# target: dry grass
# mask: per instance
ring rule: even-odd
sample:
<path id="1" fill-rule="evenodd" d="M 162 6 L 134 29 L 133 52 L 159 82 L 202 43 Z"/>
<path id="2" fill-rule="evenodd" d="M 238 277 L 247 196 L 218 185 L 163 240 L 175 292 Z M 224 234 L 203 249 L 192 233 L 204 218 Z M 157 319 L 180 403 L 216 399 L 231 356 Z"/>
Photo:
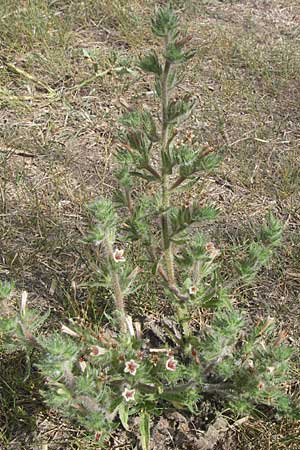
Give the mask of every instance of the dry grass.
<path id="1" fill-rule="evenodd" d="M 85 207 L 95 196 L 110 195 L 113 187 L 111 182 L 112 160 L 121 97 L 131 104 L 152 101 L 147 81 L 138 74 L 121 75 L 113 70 L 118 67 L 133 67 L 136 56 L 152 43 L 146 27 L 155 1 L 124 0 L 120 1 L 88 0 L 81 2 L 54 0 L 8 0 L 0 4 L 0 278 L 15 279 L 18 290 L 27 289 L 32 303 L 45 310 L 50 307 L 54 325 L 62 315 L 97 314 L 105 308 L 104 294 L 77 286 L 89 279 L 93 266 L 91 251 L 81 241 L 89 224 Z M 220 172 L 208 182 L 208 193 L 223 211 L 214 231 L 225 244 L 245 237 L 251 228 L 262 221 L 268 210 L 273 209 L 286 224 L 284 246 L 268 271 L 262 273 L 256 285 L 249 292 L 243 292 L 244 305 L 252 316 L 262 313 L 276 316 L 295 342 L 299 342 L 299 316 L 298 311 L 300 276 L 299 258 L 300 242 L 298 229 L 300 217 L 299 203 L 300 171 L 299 140 L 300 61 L 299 32 L 300 7 L 295 0 L 229 0 L 176 1 L 193 35 L 198 54 L 189 68 L 188 77 L 182 89 L 194 92 L 200 100 L 190 127 L 196 141 L 207 142 L 219 150 L 225 159 Z M 18 391 L 18 381 L 6 379 L 7 384 L 0 392 L 0 424 L 4 449 L 32 448 L 30 439 L 53 441 L 49 448 L 88 448 L 79 440 L 66 444 L 68 433 L 65 425 L 64 436 L 58 417 L 39 412 L 37 430 L 27 435 L 25 447 L 18 447 L 21 438 L 16 426 L 21 420 L 17 402 L 26 402 L 25 414 L 37 414 L 35 407 L 27 402 L 30 386 Z M 243 450 L 259 449 L 283 450 L 299 448 L 299 424 L 256 421 L 242 426 L 232 448 Z M 148 310 L 154 309 L 154 299 L 149 296 Z M 138 298 L 135 305 L 138 314 L 140 306 Z M 104 77 L 95 75 L 104 71 Z M 190 194 L 197 196 L 197 189 Z"/>

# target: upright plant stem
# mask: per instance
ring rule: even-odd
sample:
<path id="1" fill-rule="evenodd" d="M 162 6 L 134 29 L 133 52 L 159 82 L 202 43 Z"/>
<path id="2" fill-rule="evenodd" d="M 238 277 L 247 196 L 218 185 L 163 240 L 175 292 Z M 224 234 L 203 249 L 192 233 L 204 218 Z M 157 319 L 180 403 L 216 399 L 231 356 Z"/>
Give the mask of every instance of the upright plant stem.
<path id="1" fill-rule="evenodd" d="M 121 287 L 120 282 L 119 275 L 115 268 L 112 266 L 110 270 L 110 273 L 112 281 L 112 286 L 114 291 L 115 305 L 117 311 L 119 315 L 119 319 L 120 331 L 124 333 L 127 331 L 125 318 L 126 316 L 124 297 Z M 110 243 L 106 238 L 105 244 L 108 261 L 109 265 L 113 264 L 114 259 L 113 256 L 113 250 Z"/>
<path id="2" fill-rule="evenodd" d="M 169 61 L 166 61 L 164 67 L 162 78 L 162 92 L 161 97 L 162 113 L 162 131 L 161 154 L 161 180 L 162 200 L 163 212 L 161 216 L 162 235 L 163 241 L 164 255 L 169 284 L 174 285 L 175 284 L 174 263 L 173 246 L 170 240 L 170 227 L 168 214 L 168 210 L 170 205 L 169 184 L 168 176 L 163 165 L 163 155 L 168 149 L 169 134 L 168 113 L 169 98 L 168 87 L 168 79 L 170 71 L 170 65 Z M 165 49 L 168 44 L 168 36 L 165 40 Z"/>
<path id="3" fill-rule="evenodd" d="M 126 332 L 125 311 L 125 307 L 123 295 L 120 285 L 119 275 L 114 271 L 113 273 L 112 271 L 112 283 L 114 291 L 116 308 L 120 315 L 120 328 L 121 332 Z"/>

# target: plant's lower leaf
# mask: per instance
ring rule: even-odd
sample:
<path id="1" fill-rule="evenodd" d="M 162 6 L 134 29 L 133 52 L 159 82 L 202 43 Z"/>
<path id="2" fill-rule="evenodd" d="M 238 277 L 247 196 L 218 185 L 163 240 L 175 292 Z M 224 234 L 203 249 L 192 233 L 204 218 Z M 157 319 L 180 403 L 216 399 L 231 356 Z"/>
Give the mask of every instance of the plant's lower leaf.
<path id="1" fill-rule="evenodd" d="M 144 412 L 143 412 L 140 417 L 140 432 L 141 436 L 142 450 L 150 450 L 150 417 L 148 413 Z"/>
<path id="2" fill-rule="evenodd" d="M 123 426 L 127 431 L 128 429 L 128 406 L 122 402 L 119 406 L 118 411 L 120 420 Z"/>

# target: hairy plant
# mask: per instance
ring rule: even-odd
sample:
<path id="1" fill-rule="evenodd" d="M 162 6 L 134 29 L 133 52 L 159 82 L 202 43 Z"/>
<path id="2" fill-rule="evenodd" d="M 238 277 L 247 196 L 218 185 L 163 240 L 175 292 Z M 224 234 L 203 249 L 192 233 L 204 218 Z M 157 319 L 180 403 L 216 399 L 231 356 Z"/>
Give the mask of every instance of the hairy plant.
<path id="1" fill-rule="evenodd" d="M 150 449 L 150 425 L 152 415 L 161 415 L 165 408 L 185 408 L 192 412 L 201 411 L 201 399 L 208 396 L 243 414 L 262 404 L 270 405 L 285 413 L 292 409 L 287 390 L 291 349 L 284 343 L 285 333 L 277 333 L 272 319 L 261 320 L 249 332 L 247 321 L 235 308 L 229 290 L 236 282 L 249 283 L 267 262 L 281 240 L 282 226 L 271 214 L 253 243 L 244 248 L 242 256 L 237 257 L 232 281 L 222 276 L 221 251 L 199 231 L 201 223 L 215 219 L 219 210 L 202 197 L 200 202 L 186 203 L 184 193 L 218 167 L 219 159 L 214 150 L 206 145 L 196 147 L 180 144 L 179 138 L 195 107 L 195 99 L 189 95 L 179 95 L 185 65 L 195 52 L 187 47 L 192 37 L 182 34 L 178 18 L 169 5 L 158 9 L 152 21 L 152 31 L 162 42 L 162 51 L 151 51 L 139 61 L 140 70 L 154 77 L 154 90 L 159 106 L 157 114 L 142 106 L 136 111 L 128 110 L 121 120 L 120 144 L 117 154 L 119 187 L 114 200 L 99 199 L 89 207 L 94 222 L 87 240 L 98 247 L 101 255 L 95 275 L 96 283 L 111 290 L 116 311 L 106 324 L 72 321 L 59 332 L 45 336 L 35 331 L 41 323 L 40 315 L 26 309 L 26 294 L 22 297 L 20 314 L 5 313 L 0 319 L 0 335 L 7 350 L 21 344 L 25 349 L 37 347 L 40 357 L 37 365 L 48 383 L 44 395 L 47 403 L 82 424 L 99 444 L 106 445 L 111 432 L 121 423 L 128 430 L 131 415 L 139 414 L 142 448 Z M 134 325 L 130 316 L 130 299 L 135 290 L 142 287 L 139 281 L 140 267 L 132 265 L 126 243 L 137 241 L 143 245 L 147 259 L 146 269 L 164 289 L 166 301 L 173 311 L 173 318 L 164 318 L 154 345 L 138 321 Z M 190 320 L 195 312 L 206 308 L 212 312 L 210 324 L 199 331 Z M 137 197 L 136 178 L 141 178 L 145 184 L 144 193 Z M 3 283 L 0 294 L 4 301 L 10 290 Z"/>

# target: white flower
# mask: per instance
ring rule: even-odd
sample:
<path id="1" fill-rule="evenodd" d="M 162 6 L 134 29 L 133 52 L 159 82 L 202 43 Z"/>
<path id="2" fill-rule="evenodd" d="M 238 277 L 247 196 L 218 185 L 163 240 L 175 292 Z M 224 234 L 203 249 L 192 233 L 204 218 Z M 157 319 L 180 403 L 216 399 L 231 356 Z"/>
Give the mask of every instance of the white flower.
<path id="1" fill-rule="evenodd" d="M 170 371 L 176 371 L 177 366 L 177 362 L 174 358 L 173 356 L 169 358 L 166 362 L 166 369 Z"/>
<path id="2" fill-rule="evenodd" d="M 140 365 L 133 360 L 130 360 L 125 363 L 125 367 L 124 371 L 125 373 L 129 373 L 134 376 L 135 376 L 137 370 L 139 366 Z"/>
<path id="3" fill-rule="evenodd" d="M 134 401 L 135 391 L 135 389 L 129 390 L 131 389 L 125 388 L 122 394 L 122 395 L 127 402 L 130 401 Z"/>
<path id="4" fill-rule="evenodd" d="M 124 250 L 122 249 L 115 249 L 113 253 L 113 258 L 115 262 L 125 262 L 126 260 L 124 256 Z"/>
<path id="5" fill-rule="evenodd" d="M 191 295 L 195 295 L 197 293 L 198 289 L 196 286 L 192 285 L 193 286 L 190 286 L 189 290 L 189 294 Z"/>

